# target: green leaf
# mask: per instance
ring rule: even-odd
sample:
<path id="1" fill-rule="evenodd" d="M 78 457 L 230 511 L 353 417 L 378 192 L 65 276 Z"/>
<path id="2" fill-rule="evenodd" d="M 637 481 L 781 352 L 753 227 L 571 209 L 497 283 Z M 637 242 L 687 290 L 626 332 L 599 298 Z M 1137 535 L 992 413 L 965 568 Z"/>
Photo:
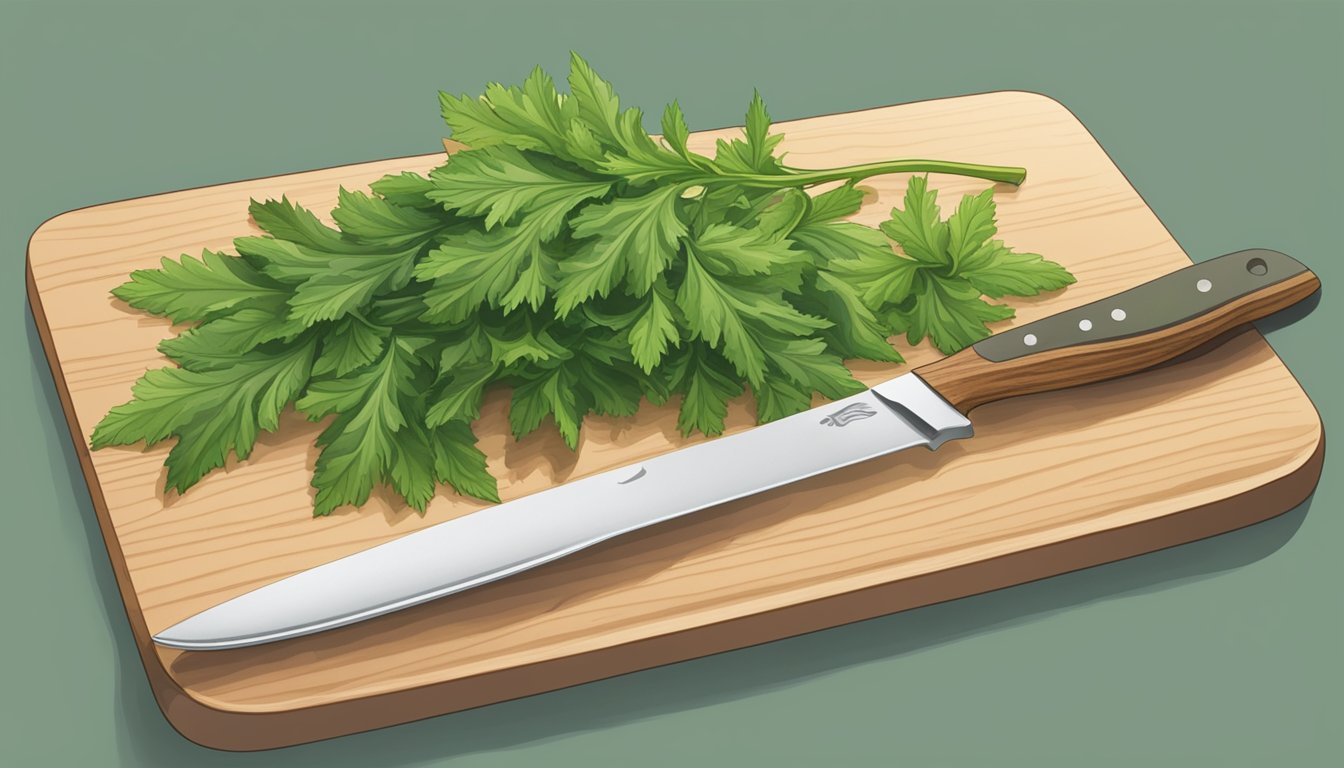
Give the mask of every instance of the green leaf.
<path id="1" fill-rule="evenodd" d="M 604 80 L 577 54 L 572 54 L 569 83 L 574 114 L 577 119 L 571 128 L 570 145 L 571 155 L 579 162 L 588 162 L 592 168 L 608 174 L 625 177 L 630 183 L 643 184 L 655 181 L 677 181 L 702 175 L 690 153 L 666 149 L 654 142 L 642 126 L 642 111 L 633 108 L 622 111 L 610 84 Z M 665 113 L 666 125 L 672 128 L 671 142 L 675 142 L 684 123 L 678 129 L 680 110 L 676 109 L 673 114 Z"/>
<path id="2" fill-rule="evenodd" d="M 864 192 L 851 184 L 845 184 L 812 198 L 810 208 L 807 215 L 801 223 L 803 225 L 824 223 L 847 217 L 859 211 L 864 198 Z"/>
<path id="3" fill-rule="evenodd" d="M 552 417 L 567 446 L 572 449 L 576 449 L 583 414 L 579 406 L 573 373 L 567 366 L 558 366 L 522 383 L 515 387 L 509 412 L 509 420 L 516 439 L 520 439 L 535 430 L 548 415 Z"/>
<path id="4" fill-rule="evenodd" d="M 429 430 L 416 420 L 408 420 L 407 424 L 388 445 L 390 449 L 387 466 L 382 479 L 401 495 L 409 506 L 423 513 L 435 493 L 436 477 L 435 456 L 430 441 Z"/>
<path id="5" fill-rule="evenodd" d="M 674 100 L 666 106 L 662 119 L 663 138 L 676 154 L 690 160 L 690 153 L 687 146 L 689 131 L 678 103 Z"/>
<path id="6" fill-rule="evenodd" d="M 906 332 L 908 342 L 913 345 L 927 337 L 935 348 L 946 354 L 952 354 L 990 335 L 986 324 L 1012 318 L 1015 312 L 1007 306 L 989 304 L 980 298 L 981 292 L 966 281 L 955 279 L 932 279 L 922 275 L 916 290 L 913 308 L 899 312 L 900 324 Z"/>
<path id="7" fill-rule="evenodd" d="M 811 392 L 801 385 L 783 377 L 770 377 L 760 385 L 751 389 L 756 402 L 756 420 L 759 425 L 808 410 L 811 406 L 812 400 Z"/>
<path id="8" fill-rule="evenodd" d="M 298 393 L 309 377 L 312 348 L 306 344 L 275 360 L 264 376 L 244 383 L 219 407 L 202 411 L 190 422 L 177 430 L 179 441 L 170 452 L 165 462 L 167 470 L 165 490 L 184 492 L 211 470 L 224 466 L 229 453 L 233 452 L 240 460 L 248 458 L 254 446 L 259 430 L 272 431 L 277 430 L 279 413 Z"/>
<path id="9" fill-rule="evenodd" d="M 170 318 L 174 323 L 205 319 L 208 315 L 242 305 L 250 301 L 273 299 L 287 295 L 284 287 L 260 273 L 241 259 L 205 249 L 199 259 L 184 255 L 177 261 L 163 257 L 160 269 L 143 269 L 132 272 L 129 281 L 112 290 L 113 295 L 136 308 Z"/>
<path id="10" fill-rule="evenodd" d="M 477 440 L 469 425 L 460 421 L 453 421 L 430 430 L 430 438 L 432 446 L 434 474 L 438 481 L 451 485 L 459 494 L 496 503 L 500 501 L 495 478 L 488 472 L 485 455 L 475 447 Z"/>
<path id="11" fill-rule="evenodd" d="M 819 262 L 859 293 L 867 306 L 874 309 L 887 304 L 899 304 L 909 297 L 916 275 L 928 265 L 896 254 L 881 234 L 860 225 L 844 223 L 801 226 L 793 235 L 794 241 L 817 256 Z"/>
<path id="12" fill-rule="evenodd" d="M 151 446 L 174 434 L 179 439 L 165 461 L 168 470 L 166 489 L 184 492 L 211 470 L 223 466 L 230 452 L 245 460 L 250 454 L 260 430 L 275 431 L 280 412 L 308 380 L 313 353 L 312 343 L 301 343 L 282 350 L 270 352 L 253 351 L 236 357 L 233 365 L 201 372 L 168 367 L 149 371 L 133 386 L 133 400 L 113 408 L 95 428 L 90 445 L 95 449 L 111 445 L 127 445 L 142 441 Z"/>
<path id="13" fill-rule="evenodd" d="M 576 447 L 583 416 L 589 412 L 626 417 L 636 412 L 644 389 L 625 342 L 619 335 L 609 336 L 598 333 L 581 338 L 567 338 L 563 341 L 573 353 L 563 359 L 552 359 L 515 368 L 516 383 L 509 415 L 514 434 L 520 438 L 536 429 L 548 415 L 552 417 L 560 433 L 571 448 Z"/>
<path id="14" fill-rule="evenodd" d="M 929 191 L 922 176 L 909 180 L 904 210 L 893 209 L 892 218 L 882 224 L 882 230 L 898 241 L 909 258 L 866 251 L 854 259 L 833 262 L 832 271 L 861 292 L 863 302 L 894 328 L 905 331 L 909 342 L 913 344 L 927 337 L 942 352 L 951 354 L 991 334 L 986 324 L 1013 317 L 1012 308 L 990 304 L 980 298 L 982 294 L 995 298 L 1011 295 L 1027 296 L 1064 287 L 1075 280 L 1063 267 L 1036 254 L 1013 253 L 1002 241 L 989 239 L 997 232 L 992 188 L 962 198 L 955 213 L 942 223 L 935 201 L 937 192 Z"/>
<path id="15" fill-rule="evenodd" d="M 982 293 L 993 298 L 1008 296 L 1032 296 L 1042 292 L 1057 290 L 1075 282 L 1075 278 L 1062 266 L 1037 254 L 1012 252 L 1002 241 L 994 240 L 984 244 L 961 259 L 960 275 Z"/>
<path id="16" fill-rule="evenodd" d="M 820 265 L 830 265 L 840 268 L 843 262 L 857 263 L 866 261 L 879 262 L 894 261 L 897 257 L 889 242 L 881 232 L 862 225 L 846 222 L 807 224 L 799 227 L 790 234 L 790 239 L 802 248 L 813 253 Z"/>
<path id="17" fill-rule="evenodd" d="M 577 325 L 581 327 L 599 327 L 615 331 L 627 330 L 640 314 L 647 301 L 642 297 L 636 298 L 622 292 L 615 292 L 611 296 L 589 301 L 582 305 L 579 311 L 562 320 L 567 326 Z M 667 281 L 661 280 L 664 286 Z M 655 288 L 660 284 L 656 281 Z"/>
<path id="18" fill-rule="evenodd" d="M 438 370 L 441 376 L 452 375 L 459 366 L 467 366 L 490 360 L 491 350 L 489 341 L 479 322 L 468 322 L 458 333 L 449 335 L 439 354 Z"/>
<path id="19" fill-rule="evenodd" d="M 254 306 L 242 308 L 190 329 L 175 337 L 162 341 L 158 346 L 159 351 L 184 368 L 191 370 L 212 370 L 233 365 L 238 356 L 266 342 L 279 339 L 292 340 L 304 331 L 304 325 L 285 318 L 287 307 L 282 300 L 273 300 Z"/>
<path id="20" fill-rule="evenodd" d="M 583 58 L 576 53 L 571 53 L 571 69 L 568 81 L 577 116 L 587 127 L 598 141 L 609 147 L 620 146 L 618 122 L 620 110 L 619 100 L 615 95 L 610 84 L 599 76 Z"/>
<path id="21" fill-rule="evenodd" d="M 423 242 L 453 221 L 444 215 L 398 205 L 379 198 L 341 188 L 338 193 L 338 207 L 332 211 L 332 216 L 340 226 L 343 234 L 365 244 L 381 245 L 395 248 L 417 242 Z"/>
<path id="22" fill-rule="evenodd" d="M 394 205 L 417 208 L 435 208 L 439 206 L 426 195 L 435 187 L 424 175 L 411 172 L 405 172 L 395 175 L 386 175 L 370 185 L 372 191 Z"/>
<path id="23" fill-rule="evenodd" d="M 573 117 L 566 114 L 552 78 L 539 67 L 535 66 L 520 88 L 503 86 L 494 82 L 487 86 L 484 98 L 500 118 L 526 131 L 547 147 L 550 152 L 562 157 L 566 157 L 566 146 L 563 136 L 567 125 Z M 456 136 L 470 146 L 477 146 L 475 142 Z"/>
<path id="24" fill-rule="evenodd" d="M 866 388 L 852 376 L 839 357 L 827 352 L 827 345 L 822 339 L 812 338 L 807 339 L 780 337 L 765 337 L 769 340 L 764 342 L 768 349 L 771 367 L 798 384 L 808 393 L 815 391 L 831 399 L 838 399 L 862 391 Z"/>
<path id="25" fill-rule="evenodd" d="M 336 319 L 368 303 L 376 293 L 397 290 L 409 282 L 416 258 L 422 249 L 421 244 L 417 242 L 396 250 L 389 250 L 383 253 L 337 256 L 331 259 L 321 271 L 311 276 L 298 286 L 289 300 L 291 318 L 309 325 L 322 321 Z"/>
<path id="26" fill-rule="evenodd" d="M 325 330 L 321 338 L 320 352 L 313 366 L 313 374 L 319 376 L 332 375 L 340 377 L 368 364 L 381 355 L 387 343 L 390 329 L 372 324 L 356 316 L 346 316 Z"/>
<path id="27" fill-rule="evenodd" d="M 554 260 L 544 246 L 542 238 L 543 220 L 526 217 L 518 225 L 497 228 L 488 232 L 472 231 L 446 239 L 437 249 L 430 251 L 414 269 L 415 279 L 434 282 L 422 298 L 427 308 L 423 317 L 434 322 L 457 322 L 466 318 L 482 304 L 511 311 L 525 303 L 536 311 L 547 296 L 547 288 L 556 269 Z"/>
<path id="28" fill-rule="evenodd" d="M 687 183 L 707 178 L 689 153 L 685 155 L 667 149 L 653 141 L 642 126 L 642 113 L 637 109 L 628 109 L 618 117 L 616 129 L 617 148 L 607 152 L 604 159 L 597 167 L 603 173 L 624 177 L 629 184 L 637 186 L 657 182 L 666 184 Z"/>
<path id="29" fill-rule="evenodd" d="M 562 104 L 550 77 L 536 67 L 522 88 L 490 83 L 482 97 L 456 96 L 440 91 L 441 113 L 456 140 L 476 149 L 502 145 L 525 150 L 543 151 L 563 157 L 569 155 L 564 135 L 567 120 L 562 110 Z"/>
<path id="30" fill-rule="evenodd" d="M 632 366 L 600 361 L 598 356 L 586 352 L 567 365 L 578 367 L 577 379 L 579 379 L 581 396 L 580 404 L 582 408 L 601 415 L 625 417 L 634 415 L 638 410 L 643 390 L 638 372 Z"/>
<path id="31" fill-rule="evenodd" d="M 763 234 L 755 229 L 745 229 L 729 224 L 722 223 L 711 225 L 688 241 L 700 263 L 711 272 L 717 275 L 757 275 L 783 272 L 800 267 L 806 262 L 805 255 L 790 248 L 790 241 L 772 237 L 770 232 Z"/>
<path id="32" fill-rule="evenodd" d="M 278 240 L 289 241 L 295 245 L 319 250 L 338 251 L 348 246 L 340 232 L 321 223 L 314 214 L 283 197 L 279 201 L 273 200 L 262 202 L 251 200 L 249 206 L 249 212 L 257 226 Z"/>
<path id="33" fill-rule="evenodd" d="M 292 291 L 293 287 L 315 277 L 323 276 L 331 267 L 335 252 L 322 250 L 292 241 L 265 236 L 246 236 L 234 239 L 234 246 L 246 263 L 257 264 L 265 275 L 284 284 Z M 337 245 L 344 248 L 352 244 L 342 242 Z"/>
<path id="34" fill-rule="evenodd" d="M 516 321 L 485 328 L 490 360 L 499 366 L 510 366 L 522 359 L 537 363 L 564 360 L 573 356 L 572 351 L 555 339 L 546 324 L 531 317 L 523 316 Z"/>
<path id="35" fill-rule="evenodd" d="M 702 344 L 691 344 L 678 362 L 679 389 L 685 393 L 680 406 L 677 427 L 684 436 L 698 430 L 709 437 L 723 433 L 728 401 L 742 393 L 740 381 L 731 364 L 719 354 Z"/>
<path id="36" fill-rule="evenodd" d="M 756 91 L 747 111 L 744 132 L 745 140 L 736 139 L 728 140 L 721 139 L 716 142 L 715 164 L 730 172 L 754 174 L 783 172 L 778 161 L 773 154 L 783 135 L 769 136 L 770 118 L 760 94 Z"/>
<path id="37" fill-rule="evenodd" d="M 569 152 L 573 157 L 576 164 L 588 170 L 595 171 L 600 170 L 602 165 L 606 160 L 606 149 L 591 129 L 584 123 L 574 118 L 570 123 L 564 136 Z M 567 107 L 573 105 L 575 101 L 571 99 L 564 103 Z"/>
<path id="38" fill-rule="evenodd" d="M 904 361 L 887 340 L 886 331 L 854 285 L 830 272 L 820 270 L 805 288 L 804 296 L 816 304 L 816 309 L 806 308 L 810 312 L 831 321 L 833 326 L 820 332 L 821 337 L 826 340 L 830 349 L 845 358 L 855 358 L 898 363 Z"/>
<path id="39" fill-rule="evenodd" d="M 478 362 L 446 372 L 446 379 L 434 392 L 426 417 L 427 424 L 433 428 L 455 420 L 470 421 L 478 418 L 485 389 L 495 378 L 500 366 L 491 362 Z"/>
<path id="40" fill-rule="evenodd" d="M 940 219 L 940 212 L 936 203 L 937 191 L 928 189 L 925 177 L 915 176 L 909 180 L 905 197 L 905 209 L 893 208 L 889 219 L 880 225 L 883 232 L 898 243 L 909 257 L 923 263 L 938 266 L 950 266 L 950 260 L 947 252 L 950 235 L 947 224 Z"/>
<path id="41" fill-rule="evenodd" d="M 996 233 L 995 212 L 996 207 L 993 198 L 993 187 L 977 195 L 964 195 L 959 204 L 957 211 L 948 218 L 948 253 L 954 274 L 961 269 L 961 262 L 970 256 Z"/>
<path id="42" fill-rule="evenodd" d="M 519 213 L 542 218 L 538 230 L 541 238 L 550 239 L 559 231 L 570 211 L 587 200 L 605 195 L 612 183 L 569 170 L 542 156 L 524 153 L 505 145 L 486 149 L 465 151 L 455 154 L 448 164 L 431 173 L 434 189 L 427 196 L 448 208 L 470 216 L 484 216 L 487 230 L 508 223 Z"/>
<path id="43" fill-rule="evenodd" d="M 753 191 L 737 185 L 725 184 L 708 188 L 687 204 L 690 219 L 698 230 L 717 223 L 728 223 L 740 225 L 751 218 L 751 213 L 757 201 L 766 195 L 757 191 Z"/>
<path id="44" fill-rule="evenodd" d="M 408 288 L 390 295 L 379 295 L 372 300 L 365 315 L 370 321 L 380 325 L 400 325 L 417 323 L 426 310 L 422 295 L 428 284 L 413 281 Z"/>
<path id="45" fill-rule="evenodd" d="M 811 204 L 811 198 L 804 192 L 798 189 L 788 189 L 774 202 L 761 211 L 754 229 L 763 237 L 769 237 L 778 240 L 789 236 L 806 218 Z"/>
<path id="46" fill-rule="evenodd" d="M 752 385 L 760 385 L 765 374 L 767 351 L 761 344 L 765 334 L 775 334 L 804 336 L 831 325 L 827 321 L 802 314 L 782 299 L 780 291 L 716 277 L 694 252 L 688 258 L 686 275 L 677 297 L 677 303 L 683 311 L 693 338 L 700 338 L 717 348 Z"/>
<path id="47" fill-rule="evenodd" d="M 644 305 L 630 325 L 628 337 L 633 360 L 646 374 L 650 374 L 659 364 L 671 345 L 675 346 L 679 341 L 679 335 L 674 294 L 661 277 L 644 299 Z"/>
<path id="48" fill-rule="evenodd" d="M 589 240 L 581 245 L 578 253 L 560 262 L 560 280 L 556 295 L 556 309 L 560 316 L 565 316 L 577 306 L 595 295 L 606 296 L 624 275 L 634 294 L 641 296 L 648 292 L 657 278 L 670 266 L 687 231 L 679 213 L 680 197 L 675 187 L 665 187 L 638 197 L 616 199 L 611 202 L 587 206 L 572 219 L 575 238 Z"/>
<path id="49" fill-rule="evenodd" d="M 383 479 L 393 463 L 399 432 L 411 421 L 406 415 L 417 394 L 415 381 L 420 364 L 413 343 L 397 338 L 389 343 L 378 360 L 346 377 L 314 380 L 296 406 L 313 420 L 335 413 L 340 414 L 316 439 L 321 449 L 312 483 L 317 490 L 314 514 L 324 515 L 343 505 L 359 506 L 366 502 L 373 487 Z"/>
<path id="50" fill-rule="evenodd" d="M 443 216 L 396 205 L 378 198 L 342 189 L 333 215 L 350 233 L 349 237 L 320 223 L 311 213 L 285 200 L 251 204 L 253 218 L 275 237 L 245 237 L 234 240 L 239 253 L 257 263 L 269 278 L 294 286 L 288 298 L 291 319 L 307 325 L 338 318 L 368 303 L 376 293 L 398 290 L 408 282 L 414 262 L 427 241 L 448 223 Z"/>
<path id="51" fill-rule="evenodd" d="M 745 132 L 752 167 L 761 171 L 769 170 L 774 163 L 773 150 L 784 137 L 780 136 L 771 137 L 768 134 L 771 120 L 759 91 L 755 91 L 746 115 Z"/>

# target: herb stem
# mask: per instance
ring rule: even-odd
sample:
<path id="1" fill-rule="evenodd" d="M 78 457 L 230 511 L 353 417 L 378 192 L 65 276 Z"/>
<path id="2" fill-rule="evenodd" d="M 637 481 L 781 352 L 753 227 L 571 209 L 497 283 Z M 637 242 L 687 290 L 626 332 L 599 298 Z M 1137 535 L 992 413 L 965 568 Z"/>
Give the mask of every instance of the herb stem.
<path id="1" fill-rule="evenodd" d="M 1020 185 L 1026 176 L 1026 169 L 1021 167 L 999 166 L 920 159 L 908 159 L 855 165 L 832 169 L 814 170 L 785 167 L 783 174 L 764 174 L 722 173 L 706 179 L 701 183 L 728 180 L 744 186 L 767 188 L 780 188 L 810 185 L 842 180 L 855 182 L 877 175 L 904 173 L 941 173 L 965 176 Z"/>

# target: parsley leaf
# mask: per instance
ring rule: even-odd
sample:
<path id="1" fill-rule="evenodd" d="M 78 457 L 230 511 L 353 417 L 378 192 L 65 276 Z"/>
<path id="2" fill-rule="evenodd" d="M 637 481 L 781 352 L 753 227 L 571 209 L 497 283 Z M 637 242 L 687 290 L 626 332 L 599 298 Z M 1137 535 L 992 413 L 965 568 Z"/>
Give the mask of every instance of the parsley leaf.
<path id="1" fill-rule="evenodd" d="M 566 118 L 552 80 L 539 68 L 535 68 L 522 88 L 490 83 L 481 97 L 455 96 L 440 92 L 441 115 L 453 131 L 454 139 L 477 149 L 501 145 L 526 150 L 542 151 L 563 156 L 567 153 L 563 134 Z"/>
<path id="2" fill-rule="evenodd" d="M 764 380 L 767 358 L 780 348 L 766 342 L 786 335 L 805 336 L 831 325 L 828 321 L 803 314 L 784 300 L 780 289 L 768 287 L 768 281 L 735 279 L 714 273 L 714 261 L 704 259 L 692 250 L 687 259 L 686 274 L 676 300 L 687 320 L 687 327 L 693 338 L 699 338 L 720 349 L 741 375 L 755 386 Z"/>
<path id="3" fill-rule="evenodd" d="M 428 253 L 414 269 L 414 276 L 421 281 L 433 280 L 433 284 L 422 298 L 427 308 L 423 317 L 434 322 L 456 322 L 467 318 L 483 304 L 512 310 L 523 304 L 538 308 L 545 297 L 547 284 L 556 268 L 553 256 L 547 251 L 540 234 L 541 219 L 525 218 L 517 226 L 501 227 L 488 231 L 470 231 L 448 241 Z"/>
<path id="4" fill-rule="evenodd" d="M 336 419 L 316 439 L 321 449 L 312 483 L 317 490 L 315 514 L 324 515 L 343 505 L 363 505 L 378 482 L 387 481 L 414 507 L 423 511 L 432 493 L 434 467 L 430 462 L 429 437 L 417 395 L 425 383 L 425 368 L 415 352 L 426 340 L 407 337 L 392 338 L 376 361 L 346 377 L 315 379 L 295 405 L 313 420 L 337 413 Z M 463 485 L 480 488 L 485 479 L 479 476 Z"/>
<path id="5" fill-rule="evenodd" d="M 161 268 L 156 270 L 138 270 L 130 274 L 130 281 L 112 290 L 113 295 L 136 308 L 170 318 L 174 323 L 204 319 L 212 313 L 236 307 L 248 301 L 287 297 L 288 293 L 284 286 L 266 277 L 244 261 L 205 249 L 199 259 L 184 255 L 177 262 L 165 257 L 161 261 Z"/>
<path id="6" fill-rule="evenodd" d="M 1007 296 L 1028 296 L 1065 287 L 1075 280 L 1063 267 L 1036 254 L 1015 253 L 1000 240 L 990 240 L 997 232 L 992 190 L 962 197 L 957 210 L 945 221 L 941 219 L 935 191 L 928 189 L 926 179 L 917 176 L 909 179 L 903 207 L 893 209 L 890 218 L 879 227 L 902 247 L 904 255 L 874 246 L 856 251 L 854 258 L 831 261 L 831 273 L 859 291 L 866 305 L 894 332 L 904 332 L 910 345 L 928 338 L 934 347 L 948 355 L 990 335 L 987 325 L 1014 317 L 1011 307 L 988 303 L 982 296 L 998 299 Z"/>
<path id="7" fill-rule="evenodd" d="M 666 282 L 660 279 L 646 296 L 642 307 L 629 326 L 629 341 L 633 360 L 646 374 L 653 373 L 670 347 L 678 345 L 680 325 L 674 296 Z"/>
<path id="8" fill-rule="evenodd" d="M 743 390 L 740 377 L 724 357 L 702 342 L 687 346 L 685 352 L 675 358 L 669 370 L 673 383 L 673 388 L 684 393 L 680 407 L 677 427 L 685 436 L 698 431 L 710 436 L 721 434 L 724 430 L 728 402 L 740 394 Z"/>
<path id="9" fill-rule="evenodd" d="M 926 177 L 916 177 L 910 178 L 906 191 L 904 208 L 893 208 L 889 219 L 881 223 L 880 229 L 901 246 L 907 256 L 923 264 L 934 266 L 947 266 L 951 259 L 948 249 L 950 234 L 947 224 L 941 220 L 939 207 L 936 202 L 937 190 L 928 191 Z"/>
<path id="10" fill-rule="evenodd" d="M 625 277 L 636 295 L 647 293 L 655 281 L 668 267 L 676 255 L 680 239 L 687 233 L 679 212 L 681 202 L 677 187 L 669 186 L 635 197 L 618 198 L 610 202 L 587 206 L 573 218 L 573 235 L 582 242 L 577 253 L 560 263 L 561 279 L 556 295 L 557 309 L 563 317 L 581 303 L 596 295 L 606 296 L 621 278 Z"/>
<path id="11" fill-rule="evenodd" d="M 475 445 L 478 440 L 467 424 L 461 421 L 452 421 L 430 430 L 434 476 L 440 482 L 450 484 L 459 494 L 493 502 L 499 502 L 497 484 L 486 468 L 486 457 Z"/>
<path id="12" fill-rule="evenodd" d="M 313 366 L 313 374 L 319 376 L 330 374 L 340 378 L 370 363 L 380 355 L 386 344 L 390 329 L 372 324 L 357 315 L 348 315 L 328 328 L 322 339 L 320 352 Z"/>
<path id="13" fill-rule="evenodd" d="M 1046 260 L 1038 254 L 1013 252 L 1000 240 L 992 240 L 961 257 L 959 274 L 982 293 L 992 298 L 1001 298 L 1005 296 L 1032 296 L 1039 293 L 1057 290 L 1075 282 L 1074 278 L 1059 264 Z"/>
<path id="14" fill-rule="evenodd" d="M 178 368 L 162 368 L 149 371 L 133 387 L 134 400 L 113 408 L 94 430 L 91 443 L 94 448 L 142 442 L 150 446 L 172 435 L 180 438 L 167 457 L 167 489 L 183 492 L 211 470 L 223 466 L 230 452 L 245 460 L 254 446 L 259 430 L 275 431 L 280 412 L 308 380 L 314 347 L 310 340 L 277 352 L 256 351 L 236 356 L 229 365 L 220 365 L 201 372 Z"/>
<path id="15" fill-rule="evenodd" d="M 716 165 L 730 171 L 746 173 L 782 173 L 782 166 L 773 153 L 783 137 L 779 135 L 772 136 L 768 134 L 771 120 L 759 92 L 755 92 L 746 114 L 745 139 L 717 140 Z"/>
<path id="16" fill-rule="evenodd" d="M 538 229 L 540 238 L 548 239 L 557 233 L 569 212 L 588 199 L 604 196 L 610 189 L 611 183 L 564 167 L 541 156 L 524 153 L 508 146 L 495 146 L 487 149 L 469 150 L 455 154 L 447 164 L 431 172 L 433 187 L 426 196 L 448 208 L 469 216 L 484 216 L 486 230 L 509 221 L 519 212 L 545 221 Z"/>
<path id="17" fill-rule="evenodd" d="M 304 324 L 285 318 L 287 306 L 280 302 L 274 302 L 267 306 L 244 307 L 187 330 L 177 336 L 160 342 L 158 350 L 184 368 L 191 370 L 211 370 L 234 365 L 238 356 L 266 342 L 281 339 L 291 340 L 304 331 Z"/>
<path id="18" fill-rule="evenodd" d="M 290 318 L 311 325 L 319 321 L 336 319 L 365 305 L 381 290 L 396 290 L 406 285 L 410 280 L 416 257 L 421 251 L 420 243 L 415 243 L 382 253 L 344 256 L 336 254 L 327 254 L 321 272 L 313 275 L 296 287 L 289 301 L 291 309 Z"/>
<path id="19" fill-rule="evenodd" d="M 421 211 L 413 207 L 400 205 L 385 199 L 342 188 L 338 194 L 338 205 L 332 212 L 332 217 L 340 225 L 343 237 L 363 244 L 387 246 L 395 248 L 423 242 L 446 227 L 444 217 Z"/>

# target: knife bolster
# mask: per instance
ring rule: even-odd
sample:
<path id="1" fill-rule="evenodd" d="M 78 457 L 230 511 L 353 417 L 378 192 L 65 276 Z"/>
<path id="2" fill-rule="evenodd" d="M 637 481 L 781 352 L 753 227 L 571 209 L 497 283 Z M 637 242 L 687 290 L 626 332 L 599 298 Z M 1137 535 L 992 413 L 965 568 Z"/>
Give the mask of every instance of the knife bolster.
<path id="1" fill-rule="evenodd" d="M 1257 249 L 1232 253 L 1182 269 L 1116 295 L 1003 332 L 913 372 L 964 415 L 982 404 L 1017 396 L 1068 388 L 1116 378 L 1154 367 L 1224 336 L 1238 327 L 1280 311 L 1314 294 L 1321 287 L 1318 279 L 1307 267 L 1280 252 Z"/>
<path id="2" fill-rule="evenodd" d="M 878 400 L 894 411 L 927 440 L 927 448 L 935 450 L 948 440 L 970 438 L 973 434 L 973 429 L 970 421 L 935 392 L 922 380 L 911 374 L 906 374 L 873 387 L 871 391 Z"/>

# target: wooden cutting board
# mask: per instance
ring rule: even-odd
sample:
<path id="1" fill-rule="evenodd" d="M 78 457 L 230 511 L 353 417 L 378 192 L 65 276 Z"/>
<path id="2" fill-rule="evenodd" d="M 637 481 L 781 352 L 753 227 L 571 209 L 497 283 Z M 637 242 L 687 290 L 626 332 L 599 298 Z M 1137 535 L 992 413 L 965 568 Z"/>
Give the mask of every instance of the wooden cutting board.
<path id="1" fill-rule="evenodd" d="M 363 508 L 313 520 L 309 482 L 318 430 L 291 411 L 245 462 L 235 462 L 180 497 L 162 493 L 164 448 L 87 450 L 90 430 L 147 368 L 165 365 L 154 345 L 173 332 L 167 322 L 133 311 L 108 295 L 133 269 L 156 266 L 160 256 L 229 248 L 232 237 L 257 232 L 245 213 L 249 198 L 289 197 L 320 212 L 334 207 L 337 187 L 362 188 L 385 173 L 429 170 L 443 155 L 425 155 L 174 192 L 71 211 L 41 225 L 27 254 L 29 295 L 140 653 L 158 702 L 173 725 L 194 742 L 225 749 L 259 749 L 309 741 L 487 704 L 958 597 L 1158 549 L 1246 525 L 1291 509 L 1309 494 L 1322 470 L 1323 430 L 1312 404 L 1257 331 L 1246 331 L 1207 355 L 1123 380 L 987 406 L 974 413 L 976 438 L 890 456 L 637 533 L 514 578 L 362 624 L 282 643 L 234 651 L 186 652 L 154 646 L 149 636 L 207 607 L 299 571 L 482 507 L 443 490 L 422 518 L 379 493 Z M 1008 244 L 1065 263 L 1079 282 L 1046 298 L 1014 301 L 1020 324 L 1112 294 L 1186 265 L 1190 260 L 1081 123 L 1062 105 L 1036 93 L 996 92 L 781 123 L 791 165 L 814 168 L 914 156 L 1028 167 L 1026 184 L 997 190 L 1000 229 Z M 544 431 L 517 442 L 507 435 L 504 392 L 493 394 L 476 426 L 505 500 L 687 444 L 675 431 L 675 408 L 646 406 L 633 418 L 589 418 L 577 454 Z M 902 197 L 906 176 L 870 179 L 870 201 L 854 219 L 875 226 Z M 987 182 L 934 175 L 945 212 Z M 853 367 L 864 382 L 875 384 L 909 368 L 860 362 Z M 748 401 L 732 408 L 730 433 L 751 426 Z M 910 365 L 924 364 L 938 353 L 900 345 Z M 692 145 L 703 150 L 727 130 L 697 134 Z"/>

